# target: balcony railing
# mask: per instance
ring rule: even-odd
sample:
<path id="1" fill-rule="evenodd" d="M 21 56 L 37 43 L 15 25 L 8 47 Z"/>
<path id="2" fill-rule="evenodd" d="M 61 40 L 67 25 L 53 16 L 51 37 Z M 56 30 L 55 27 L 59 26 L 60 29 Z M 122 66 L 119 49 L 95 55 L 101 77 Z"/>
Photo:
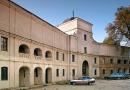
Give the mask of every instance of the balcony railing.
<path id="1" fill-rule="evenodd" d="M 51 61 L 52 60 L 51 56 L 50 58 L 44 58 L 48 61 Z"/>
<path id="2" fill-rule="evenodd" d="M 23 53 L 19 53 L 19 57 L 26 58 L 30 58 L 30 55 L 28 54 Z"/>
<path id="3" fill-rule="evenodd" d="M 42 56 L 35 56 L 35 59 L 40 60 L 42 59 Z"/>

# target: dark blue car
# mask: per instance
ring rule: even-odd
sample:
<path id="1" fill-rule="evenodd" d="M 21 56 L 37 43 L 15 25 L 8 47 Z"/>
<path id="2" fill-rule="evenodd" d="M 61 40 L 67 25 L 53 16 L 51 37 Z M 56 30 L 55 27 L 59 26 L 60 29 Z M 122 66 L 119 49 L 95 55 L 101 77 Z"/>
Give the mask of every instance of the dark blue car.
<path id="1" fill-rule="evenodd" d="M 125 73 L 113 73 L 108 76 L 105 76 L 104 79 L 112 80 L 125 79 L 128 77 Z"/>

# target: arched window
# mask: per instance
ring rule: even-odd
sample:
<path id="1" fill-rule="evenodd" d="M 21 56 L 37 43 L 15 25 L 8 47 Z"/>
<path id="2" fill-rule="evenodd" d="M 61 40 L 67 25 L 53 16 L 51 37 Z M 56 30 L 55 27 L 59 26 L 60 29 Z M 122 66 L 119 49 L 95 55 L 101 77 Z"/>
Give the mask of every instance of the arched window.
<path id="1" fill-rule="evenodd" d="M 39 48 L 35 48 L 34 51 L 34 56 L 42 56 L 42 50 Z"/>
<path id="2" fill-rule="evenodd" d="M 1 67 L 1 80 L 8 80 L 8 67 Z"/>
<path id="3" fill-rule="evenodd" d="M 27 45 L 23 44 L 19 46 L 19 53 L 22 53 L 29 54 L 29 47 Z"/>
<path id="4" fill-rule="evenodd" d="M 46 51 L 45 56 L 47 58 L 52 58 L 52 53 L 50 51 Z"/>

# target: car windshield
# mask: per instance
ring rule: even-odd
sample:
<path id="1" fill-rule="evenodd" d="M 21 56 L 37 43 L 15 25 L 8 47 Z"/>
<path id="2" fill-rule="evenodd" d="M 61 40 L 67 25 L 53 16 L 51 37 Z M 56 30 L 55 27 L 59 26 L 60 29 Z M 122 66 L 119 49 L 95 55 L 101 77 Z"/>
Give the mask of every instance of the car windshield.
<path id="1" fill-rule="evenodd" d="M 88 79 L 92 79 L 89 77 L 82 77 L 83 80 Z"/>

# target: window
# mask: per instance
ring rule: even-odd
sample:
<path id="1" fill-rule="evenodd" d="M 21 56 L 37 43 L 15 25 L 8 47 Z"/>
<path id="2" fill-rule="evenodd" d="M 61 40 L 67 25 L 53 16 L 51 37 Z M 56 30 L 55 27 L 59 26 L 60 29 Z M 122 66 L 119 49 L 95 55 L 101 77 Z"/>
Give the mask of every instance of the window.
<path id="1" fill-rule="evenodd" d="M 124 60 L 124 64 L 127 64 L 127 60 Z"/>
<path id="2" fill-rule="evenodd" d="M 123 71 L 125 74 L 126 70 L 125 67 Z"/>
<path id="3" fill-rule="evenodd" d="M 94 64 L 98 63 L 96 62 L 96 58 L 94 58 Z"/>
<path id="4" fill-rule="evenodd" d="M 117 64 L 121 64 L 121 60 L 119 59 L 118 58 Z"/>
<path id="5" fill-rule="evenodd" d="M 1 37 L 1 51 L 7 51 L 8 49 L 8 38 L 4 37 Z"/>
<path id="6" fill-rule="evenodd" d="M 59 52 L 56 52 L 56 60 L 59 60 Z"/>
<path id="7" fill-rule="evenodd" d="M 87 38 L 87 35 L 85 33 L 84 35 L 84 39 L 86 42 Z"/>
<path id="8" fill-rule="evenodd" d="M 23 44 L 19 46 L 19 53 L 22 53 L 29 54 L 29 47 L 27 45 Z"/>
<path id="9" fill-rule="evenodd" d="M 52 53 L 50 51 L 46 51 L 45 56 L 47 58 L 52 58 Z"/>
<path id="10" fill-rule="evenodd" d="M 119 67 L 117 71 L 119 74 L 121 71 L 121 69 Z"/>
<path id="11" fill-rule="evenodd" d="M 72 76 L 75 76 L 75 69 L 72 69 Z"/>
<path id="12" fill-rule="evenodd" d="M 62 76 L 65 76 L 65 71 L 66 70 L 62 69 L 63 73 L 62 72 Z"/>
<path id="13" fill-rule="evenodd" d="M 56 69 L 56 76 L 59 77 L 59 69 Z"/>
<path id="14" fill-rule="evenodd" d="M 72 55 L 72 62 L 75 62 L 75 55 Z"/>
<path id="15" fill-rule="evenodd" d="M 38 77 L 38 68 L 36 68 L 35 71 L 35 77 Z"/>
<path id="16" fill-rule="evenodd" d="M 34 56 L 42 56 L 42 52 L 40 48 L 35 48 L 34 51 Z"/>
<path id="17" fill-rule="evenodd" d="M 110 72 L 112 75 L 113 71 L 113 70 L 111 70 Z"/>
<path id="18" fill-rule="evenodd" d="M 97 75 L 97 70 L 95 68 L 94 73 L 94 75 Z"/>
<path id="19" fill-rule="evenodd" d="M 113 64 L 113 59 L 110 59 L 110 64 Z"/>
<path id="20" fill-rule="evenodd" d="M 64 52 L 62 55 L 62 59 L 64 62 Z"/>
<path id="21" fill-rule="evenodd" d="M 105 74 L 105 69 L 103 69 L 103 74 Z"/>
<path id="22" fill-rule="evenodd" d="M 1 67 L 1 80 L 8 80 L 8 68 L 6 67 Z"/>
<path id="23" fill-rule="evenodd" d="M 87 47 L 84 47 L 84 53 L 87 53 Z"/>

